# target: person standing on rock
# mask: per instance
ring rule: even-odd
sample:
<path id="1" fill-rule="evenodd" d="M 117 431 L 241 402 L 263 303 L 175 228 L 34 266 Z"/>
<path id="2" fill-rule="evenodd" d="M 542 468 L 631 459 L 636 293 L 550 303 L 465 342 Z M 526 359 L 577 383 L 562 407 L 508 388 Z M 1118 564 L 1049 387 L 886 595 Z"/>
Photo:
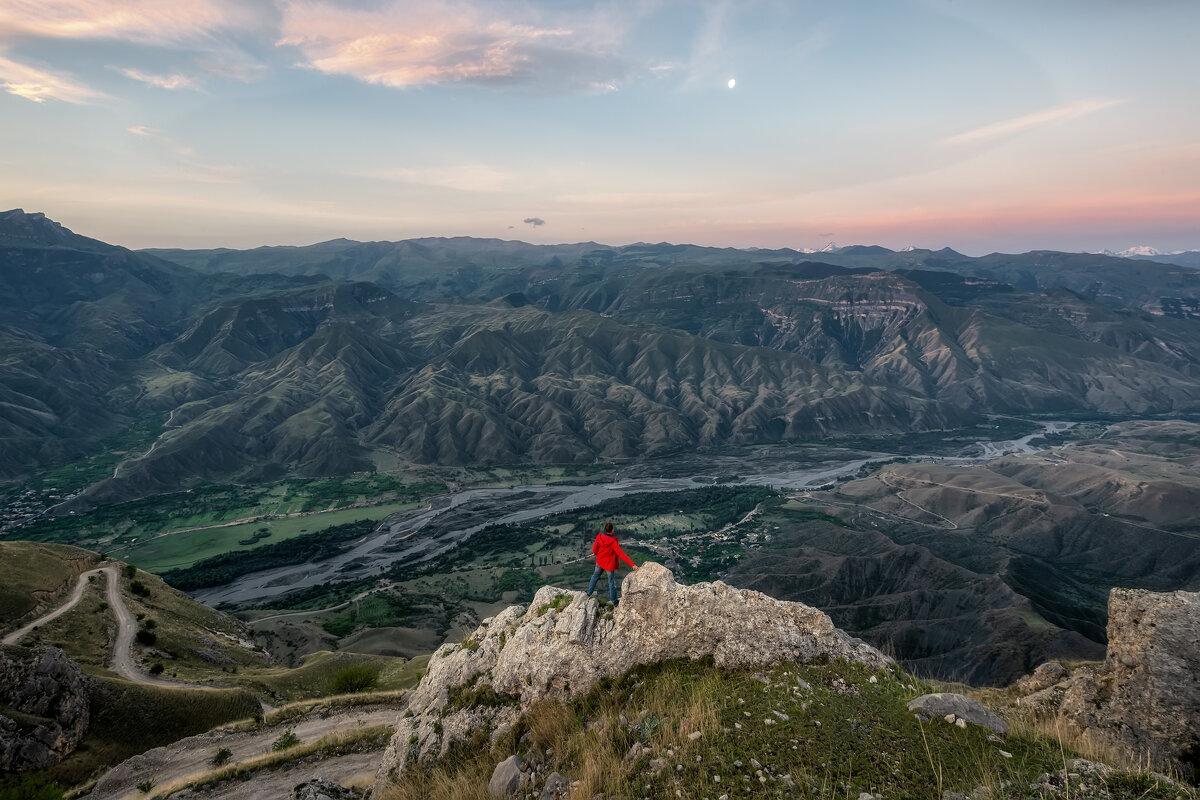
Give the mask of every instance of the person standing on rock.
<path id="1" fill-rule="evenodd" d="M 598 533 L 593 545 L 592 551 L 596 558 L 596 566 L 590 581 L 587 593 L 589 597 L 593 596 L 601 573 L 607 573 L 608 584 L 611 603 L 616 606 L 618 602 L 615 575 L 618 557 L 628 565 L 632 570 L 637 571 L 638 567 L 630 559 L 620 547 L 612 522 L 606 522 L 603 531 Z"/>

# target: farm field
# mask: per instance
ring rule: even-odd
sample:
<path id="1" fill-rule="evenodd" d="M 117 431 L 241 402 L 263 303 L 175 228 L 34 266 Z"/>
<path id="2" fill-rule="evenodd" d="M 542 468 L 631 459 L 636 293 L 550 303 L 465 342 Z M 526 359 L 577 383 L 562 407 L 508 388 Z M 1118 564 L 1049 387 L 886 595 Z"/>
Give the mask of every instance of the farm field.
<path id="1" fill-rule="evenodd" d="M 112 550 L 114 554 L 151 572 L 156 572 L 187 567 L 201 560 L 233 551 L 249 550 L 261 544 L 274 543 L 333 526 L 361 520 L 380 520 L 394 513 L 411 509 L 418 504 L 411 502 L 398 502 L 320 512 L 293 517 L 265 519 L 250 523 L 175 533 L 166 532 L 153 539 Z"/>

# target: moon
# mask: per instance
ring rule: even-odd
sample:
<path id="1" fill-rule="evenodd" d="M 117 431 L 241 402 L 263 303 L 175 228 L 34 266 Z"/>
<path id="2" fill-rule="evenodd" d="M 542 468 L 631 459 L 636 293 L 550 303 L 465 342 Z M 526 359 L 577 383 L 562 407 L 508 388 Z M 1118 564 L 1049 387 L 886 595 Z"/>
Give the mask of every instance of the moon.
<path id="1" fill-rule="evenodd" d="M 732 78 L 730 78 L 727 83 L 727 87 L 730 89 L 734 89 L 736 85 L 736 80 Z"/>

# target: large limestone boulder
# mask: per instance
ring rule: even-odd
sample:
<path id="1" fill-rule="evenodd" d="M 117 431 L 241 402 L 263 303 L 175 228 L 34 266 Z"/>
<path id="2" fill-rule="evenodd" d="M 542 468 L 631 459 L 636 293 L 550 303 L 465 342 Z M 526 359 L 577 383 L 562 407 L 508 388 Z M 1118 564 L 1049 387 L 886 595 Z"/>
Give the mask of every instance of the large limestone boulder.
<path id="1" fill-rule="evenodd" d="M 1115 589 L 1110 593 L 1107 658 L 1101 667 L 1091 670 L 1080 669 L 1067 683 L 1059 712 L 1062 719 L 1098 742 L 1123 748 L 1140 758 L 1149 755 L 1150 763 L 1158 768 L 1172 768 L 1193 776 L 1200 767 L 1200 594 L 1180 591 L 1162 594 L 1139 590 Z"/>
<path id="2" fill-rule="evenodd" d="M 825 613 L 801 603 L 779 601 L 757 592 L 733 588 L 719 581 L 685 587 L 675 582 L 670 570 L 649 561 L 624 579 L 622 602 L 614 612 L 602 612 L 598 602 L 581 592 L 543 586 L 528 607 L 514 606 L 487 620 L 461 644 L 446 644 L 435 653 L 382 760 L 376 783 L 379 788 L 413 760 L 430 761 L 445 754 L 450 747 L 484 735 L 494 738 L 511 727 L 522 712 L 542 697 L 571 700 L 585 694 L 603 678 L 618 676 L 637 665 L 670 659 L 712 656 L 717 666 L 742 667 L 837 657 L 878 667 L 890 666 L 893 662 L 874 648 L 836 628 Z"/>
<path id="3" fill-rule="evenodd" d="M 54 764 L 75 750 L 91 722 L 86 677 L 59 648 L 49 647 L 36 654 L 21 656 L 18 650 L 0 650 L 0 705 L 12 710 L 0 715 L 0 773 L 43 768 Z"/>

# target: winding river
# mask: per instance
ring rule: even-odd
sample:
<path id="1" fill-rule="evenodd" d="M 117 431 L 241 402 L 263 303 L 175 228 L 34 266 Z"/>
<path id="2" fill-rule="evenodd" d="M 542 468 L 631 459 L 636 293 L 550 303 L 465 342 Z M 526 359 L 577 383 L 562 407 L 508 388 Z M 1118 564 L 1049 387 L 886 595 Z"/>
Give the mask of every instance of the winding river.
<path id="1" fill-rule="evenodd" d="M 713 459 L 711 466 L 717 468 L 704 475 L 681 477 L 620 477 L 608 483 L 584 485 L 527 485 L 508 488 L 469 489 L 435 499 L 426 508 L 394 514 L 343 554 L 318 562 L 270 569 L 243 576 L 234 583 L 197 591 L 194 598 L 208 605 L 228 604 L 239 606 L 266 603 L 291 591 L 333 581 L 342 581 L 378 575 L 395 564 L 416 564 L 444 553 L 488 525 L 520 523 L 586 507 L 634 493 L 679 491 L 712 484 L 718 475 L 737 472 L 739 485 L 768 486 L 786 491 L 822 488 L 842 477 L 856 474 L 865 464 L 893 459 L 896 455 L 879 453 L 851 459 L 809 460 L 790 468 L 786 460 L 761 464 L 752 459 L 727 458 Z M 1033 440 L 1046 434 L 1060 433 L 1075 425 L 1069 422 L 1044 422 L 1041 430 L 1016 440 L 997 442 L 977 442 L 961 455 L 944 457 L 909 456 L 944 463 L 963 464 L 980 463 L 1011 453 L 1037 453 Z"/>

